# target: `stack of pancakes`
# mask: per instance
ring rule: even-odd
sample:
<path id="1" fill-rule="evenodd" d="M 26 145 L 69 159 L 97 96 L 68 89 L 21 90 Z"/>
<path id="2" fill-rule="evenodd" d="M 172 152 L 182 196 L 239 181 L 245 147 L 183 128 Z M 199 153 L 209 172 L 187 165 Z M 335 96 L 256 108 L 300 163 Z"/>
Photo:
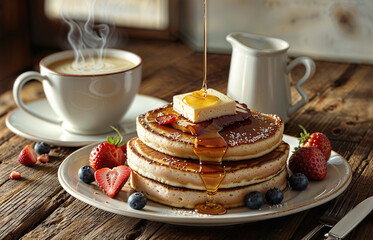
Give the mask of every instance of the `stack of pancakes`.
<path id="1" fill-rule="evenodd" d="M 131 179 L 131 185 L 137 191 L 143 192 L 148 198 L 156 202 L 175 207 L 193 208 L 198 204 L 206 202 L 208 198 L 205 185 L 200 175 L 200 162 L 194 150 L 195 145 L 195 135 L 171 124 L 161 125 L 154 120 L 158 117 L 172 112 L 172 104 L 139 115 L 137 121 L 137 129 L 138 137 L 131 139 L 127 146 L 127 161 L 132 170 Z M 286 187 L 287 179 L 286 161 L 289 151 L 289 145 L 282 140 L 284 125 L 282 120 L 277 115 L 267 114 L 252 111 L 249 118 L 231 123 L 220 131 L 220 135 L 224 138 L 227 146 L 221 165 L 225 172 L 225 176 L 221 183 L 213 199 L 227 208 L 240 206 L 244 205 L 244 196 L 252 191 L 259 191 L 264 194 L 268 189 L 276 187 L 282 190 Z M 183 123 L 193 124 L 179 116 Z"/>

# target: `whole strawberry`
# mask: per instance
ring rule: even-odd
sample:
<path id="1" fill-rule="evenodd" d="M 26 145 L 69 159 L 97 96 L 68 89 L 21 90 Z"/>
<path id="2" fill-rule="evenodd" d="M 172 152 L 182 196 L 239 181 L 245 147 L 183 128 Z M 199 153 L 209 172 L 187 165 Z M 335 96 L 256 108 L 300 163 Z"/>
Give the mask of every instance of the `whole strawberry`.
<path id="1" fill-rule="evenodd" d="M 326 161 L 328 161 L 330 157 L 332 148 L 331 149 L 331 144 L 328 138 L 322 133 L 318 132 L 310 134 L 306 130 L 303 126 L 299 125 L 299 126 L 303 131 L 304 132 L 299 135 L 302 136 L 298 139 L 299 141 L 299 145 L 295 150 L 299 149 L 301 146 L 306 147 L 315 147 L 319 149 L 323 154 L 325 158 Z"/>
<path id="2" fill-rule="evenodd" d="M 318 148 L 314 147 L 304 147 L 299 149 L 290 157 L 289 162 L 289 166 L 290 170 L 294 173 L 302 173 L 307 176 L 308 179 L 316 180 L 320 180 L 324 179 L 327 174 L 327 166 L 324 155 Z"/>
<path id="3" fill-rule="evenodd" d="M 109 135 L 107 138 L 107 142 L 99 144 L 99 145 L 93 148 L 90 154 L 89 161 L 90 165 L 95 171 L 104 168 L 113 168 L 124 164 L 126 157 L 125 153 L 122 148 L 125 143 L 121 135 L 118 130 L 113 127 L 112 128 L 116 131 L 119 136 L 112 138 Z"/>
<path id="4" fill-rule="evenodd" d="M 113 168 L 124 164 L 125 160 L 125 156 L 123 152 L 120 148 L 118 148 L 112 144 L 106 142 L 100 144 L 92 149 L 89 159 L 90 165 L 95 171 L 100 169 L 103 168 Z"/>

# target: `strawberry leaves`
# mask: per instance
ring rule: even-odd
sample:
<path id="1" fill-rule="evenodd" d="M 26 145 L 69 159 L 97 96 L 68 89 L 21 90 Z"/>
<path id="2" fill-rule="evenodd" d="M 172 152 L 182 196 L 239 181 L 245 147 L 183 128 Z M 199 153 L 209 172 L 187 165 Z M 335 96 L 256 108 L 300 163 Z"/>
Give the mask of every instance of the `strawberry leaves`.
<path id="1" fill-rule="evenodd" d="M 119 131 L 119 130 L 112 126 L 110 126 L 117 134 L 118 135 L 113 138 L 109 136 L 107 138 L 107 142 L 117 147 L 121 147 L 121 146 L 125 145 L 126 141 L 123 140 L 123 137 Z"/>
<path id="2" fill-rule="evenodd" d="M 294 148 L 294 152 L 301 148 L 303 145 L 307 140 L 310 136 L 310 133 L 307 132 L 305 128 L 301 125 L 297 125 L 304 131 L 300 133 L 300 137 L 298 139 L 299 143 L 297 147 Z"/>

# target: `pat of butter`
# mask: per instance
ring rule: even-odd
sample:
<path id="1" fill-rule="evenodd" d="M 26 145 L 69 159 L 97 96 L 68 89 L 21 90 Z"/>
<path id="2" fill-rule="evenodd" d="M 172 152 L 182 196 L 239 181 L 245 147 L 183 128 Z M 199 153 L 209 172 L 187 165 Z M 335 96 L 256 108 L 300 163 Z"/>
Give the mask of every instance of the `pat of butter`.
<path id="1" fill-rule="evenodd" d="M 200 122 L 227 115 L 232 115 L 236 114 L 236 104 L 234 100 L 227 96 L 213 89 L 207 89 L 207 95 L 210 95 L 218 97 L 220 101 L 213 105 L 195 104 L 192 106 L 183 101 L 185 97 L 193 93 L 188 93 L 177 95 L 173 97 L 173 109 L 180 114 L 191 121 L 195 123 Z"/>

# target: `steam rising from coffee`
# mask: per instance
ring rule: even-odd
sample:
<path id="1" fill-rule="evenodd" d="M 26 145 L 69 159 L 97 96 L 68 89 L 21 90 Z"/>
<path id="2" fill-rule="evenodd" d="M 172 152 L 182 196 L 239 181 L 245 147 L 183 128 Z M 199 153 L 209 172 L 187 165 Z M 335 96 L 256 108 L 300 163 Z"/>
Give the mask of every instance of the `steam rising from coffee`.
<path id="1" fill-rule="evenodd" d="M 64 3 L 62 6 L 60 14 L 65 23 L 69 25 L 69 30 L 67 38 L 70 45 L 74 51 L 75 59 L 72 65 L 73 68 L 80 71 L 89 71 L 102 69 L 105 65 L 103 61 L 106 54 L 106 49 L 108 46 L 109 41 L 113 36 L 115 26 L 109 18 L 104 21 L 112 24 L 95 24 L 94 14 L 95 4 L 96 0 L 85 0 L 88 10 L 88 18 L 85 23 L 74 20 L 63 11 Z"/>

